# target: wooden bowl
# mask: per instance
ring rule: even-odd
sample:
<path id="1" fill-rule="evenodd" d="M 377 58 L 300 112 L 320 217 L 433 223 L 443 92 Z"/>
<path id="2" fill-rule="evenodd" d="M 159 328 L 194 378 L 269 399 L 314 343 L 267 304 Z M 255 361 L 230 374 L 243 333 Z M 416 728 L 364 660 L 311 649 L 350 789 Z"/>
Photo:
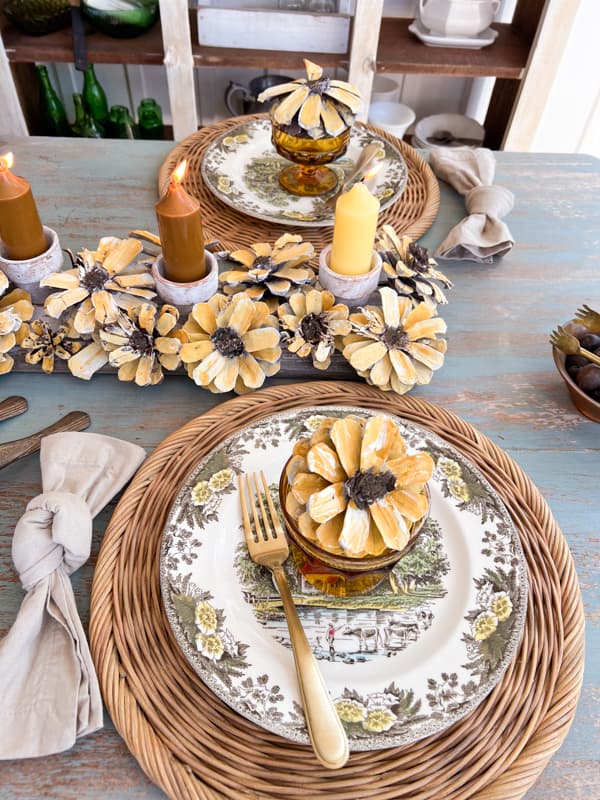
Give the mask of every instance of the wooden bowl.
<path id="1" fill-rule="evenodd" d="M 350 575 L 360 573 L 379 572 L 390 568 L 413 547 L 423 526 L 429 515 L 430 505 L 430 490 L 425 486 L 428 503 L 426 514 L 412 526 L 409 539 L 405 547 L 401 550 L 388 550 L 379 556 L 365 557 L 356 557 L 336 555 L 321 548 L 313 542 L 309 541 L 299 530 L 295 519 L 286 509 L 286 499 L 290 489 L 286 472 L 287 462 L 281 474 L 279 486 L 279 494 L 281 509 L 289 536 L 292 540 L 311 560 L 327 567 Z"/>
<path id="2" fill-rule="evenodd" d="M 566 355 L 553 346 L 553 356 L 556 367 L 558 371 L 565 383 L 572 401 L 576 408 L 584 415 L 595 422 L 600 422 L 600 403 L 596 401 L 582 390 L 576 384 L 568 373 L 565 365 Z M 564 326 L 568 331 L 568 325 Z"/>

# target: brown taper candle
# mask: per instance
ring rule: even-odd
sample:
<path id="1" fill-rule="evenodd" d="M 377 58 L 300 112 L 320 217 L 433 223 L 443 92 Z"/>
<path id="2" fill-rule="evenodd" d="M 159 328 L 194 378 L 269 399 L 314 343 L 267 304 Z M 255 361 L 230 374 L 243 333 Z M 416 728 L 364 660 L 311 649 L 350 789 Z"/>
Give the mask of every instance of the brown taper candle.
<path id="1" fill-rule="evenodd" d="M 184 159 L 172 173 L 169 186 L 165 195 L 155 206 L 164 261 L 165 277 L 171 281 L 181 283 L 190 283 L 205 277 L 206 273 L 205 263 L 203 230 L 199 203 L 186 192 L 182 185 L 188 163 Z"/>
<path id="2" fill-rule="evenodd" d="M 0 238 L 3 243 L 5 257 L 12 260 L 26 260 L 39 255 L 49 249 L 29 183 L 25 179 L 10 172 L 13 162 L 13 153 L 8 153 L 0 157 Z"/>

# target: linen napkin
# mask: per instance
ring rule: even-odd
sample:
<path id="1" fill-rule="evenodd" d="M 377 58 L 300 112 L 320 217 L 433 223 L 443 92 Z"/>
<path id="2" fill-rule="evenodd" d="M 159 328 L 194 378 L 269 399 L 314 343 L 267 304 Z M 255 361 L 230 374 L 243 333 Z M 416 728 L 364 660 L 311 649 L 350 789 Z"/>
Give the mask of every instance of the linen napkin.
<path id="1" fill-rule="evenodd" d="M 451 230 L 434 254 L 438 257 L 453 260 L 467 260 L 492 264 L 494 256 L 503 256 L 513 248 L 514 240 L 507 226 L 501 219 L 511 211 L 514 205 L 514 194 L 504 187 L 493 185 L 495 170 L 495 160 L 491 150 L 484 148 L 462 148 L 434 148 L 430 155 L 430 165 L 437 176 L 450 184 L 456 191 L 465 196 L 465 205 L 469 214 Z"/>
<path id="2" fill-rule="evenodd" d="M 111 437 L 90 433 L 56 433 L 41 440 L 42 493 L 30 501 L 14 532 L 12 551 L 13 560 L 26 593 L 15 622 L 0 644 L 0 759 L 24 758 L 47 755 L 69 749 L 77 739 L 102 727 L 102 704 L 98 682 L 85 634 L 77 610 L 69 576 L 87 560 L 91 550 L 92 520 L 133 475 L 146 456 L 141 447 Z"/>

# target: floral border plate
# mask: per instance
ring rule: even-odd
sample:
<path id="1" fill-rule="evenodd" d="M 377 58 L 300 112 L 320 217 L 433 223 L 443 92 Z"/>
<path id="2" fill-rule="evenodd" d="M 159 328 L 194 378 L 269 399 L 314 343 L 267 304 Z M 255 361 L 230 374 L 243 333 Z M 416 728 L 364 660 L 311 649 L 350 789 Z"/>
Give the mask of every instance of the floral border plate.
<path id="1" fill-rule="evenodd" d="M 477 706 L 497 683 L 515 653 L 524 625 L 528 592 L 525 561 L 518 536 L 505 507 L 488 482 L 460 452 L 430 432 L 396 417 L 411 450 L 427 449 L 437 464 L 430 488 L 431 514 L 413 550 L 399 561 L 385 584 L 364 595 L 341 599 L 323 594 L 302 579 L 290 559 L 286 567 L 302 622 L 347 733 L 351 750 L 373 750 L 408 743 L 443 730 Z M 170 511 L 163 535 L 161 554 L 161 590 L 168 618 L 180 647 L 193 668 L 221 700 L 257 725 L 297 742 L 308 743 L 285 618 L 269 572 L 250 561 L 244 543 L 235 475 L 264 468 L 275 500 L 279 476 L 294 441 L 314 429 L 323 416 L 373 415 L 372 409 L 321 407 L 277 414 L 255 422 L 230 437 L 201 460 L 185 482 Z"/>
<path id="2" fill-rule="evenodd" d="M 201 172 L 205 185 L 224 203 L 250 216 L 273 223 L 312 227 L 333 225 L 334 208 L 324 205 L 328 195 L 320 197 L 301 197 L 292 195 L 280 187 L 277 174 L 289 162 L 278 155 L 271 142 L 271 125 L 269 119 L 260 119 L 240 124 L 215 140 L 206 150 L 202 159 Z M 361 149 L 370 141 L 379 141 L 384 152 L 383 166 L 371 180 L 371 191 L 379 198 L 382 211 L 398 199 L 406 186 L 408 175 L 406 163 L 399 151 L 386 140 L 375 140 L 367 129 L 356 126 L 352 129 L 347 154 L 329 166 L 336 171 L 341 180 L 351 171 Z"/>

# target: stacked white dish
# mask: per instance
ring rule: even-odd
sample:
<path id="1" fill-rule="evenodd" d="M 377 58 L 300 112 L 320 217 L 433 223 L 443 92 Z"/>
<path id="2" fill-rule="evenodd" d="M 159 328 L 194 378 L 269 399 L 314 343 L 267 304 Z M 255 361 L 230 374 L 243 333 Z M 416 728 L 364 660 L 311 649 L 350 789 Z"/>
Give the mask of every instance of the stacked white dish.
<path id="1" fill-rule="evenodd" d="M 459 147 L 463 146 L 478 147 L 482 145 L 485 133 L 483 126 L 474 119 L 461 114 L 443 113 L 426 117 L 418 121 L 415 127 L 412 142 L 414 147 L 427 150 L 436 147 Z"/>

